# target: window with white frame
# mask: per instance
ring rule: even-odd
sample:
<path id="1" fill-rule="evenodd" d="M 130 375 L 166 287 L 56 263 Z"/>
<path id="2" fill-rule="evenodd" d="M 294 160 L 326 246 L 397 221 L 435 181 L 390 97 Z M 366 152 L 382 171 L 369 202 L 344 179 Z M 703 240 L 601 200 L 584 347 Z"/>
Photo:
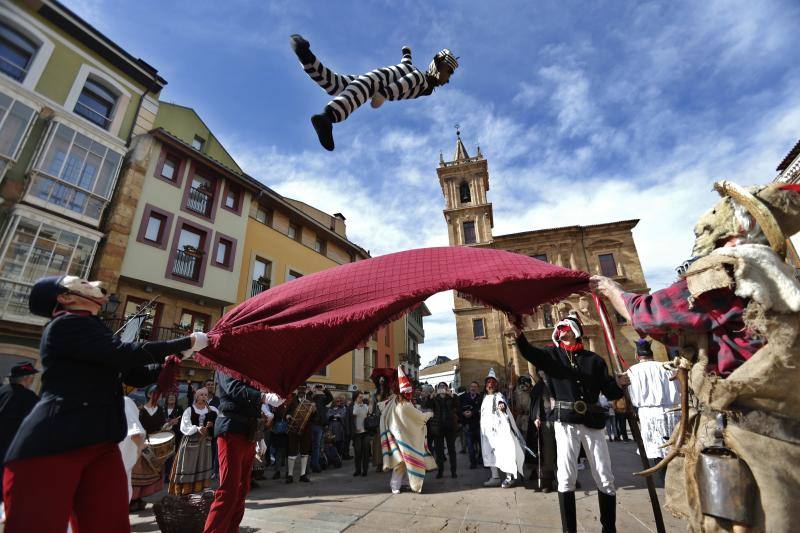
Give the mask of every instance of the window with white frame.
<path id="1" fill-rule="evenodd" d="M 0 92 L 0 178 L 1 180 L 7 168 L 16 161 L 24 139 L 36 114 L 33 108 L 5 94 Z"/>
<path id="2" fill-rule="evenodd" d="M 287 274 L 287 282 L 290 281 L 297 279 L 303 276 L 303 274 L 296 271 L 290 269 Z"/>
<path id="3" fill-rule="evenodd" d="M 112 121 L 113 117 L 114 108 L 119 96 L 102 83 L 91 78 L 87 78 L 82 90 L 75 105 L 74 112 L 80 116 L 99 126 L 107 130 Z"/>
<path id="4" fill-rule="evenodd" d="M 201 152 L 205 144 L 205 140 L 204 139 L 200 137 L 195 135 L 192 141 L 192 147 Z"/>
<path id="5" fill-rule="evenodd" d="M 19 82 L 23 82 L 33 61 L 39 46 L 14 28 L 0 20 L 0 72 L 9 77 Z"/>
<path id="6" fill-rule="evenodd" d="M 0 258 L 0 317 L 17 316 L 30 318 L 28 307 L 28 297 L 33 283 L 43 276 L 67 274 L 82 277 L 87 276 L 98 241 L 79 234 L 66 228 L 31 219 L 23 215 L 13 215 Z"/>
<path id="7" fill-rule="evenodd" d="M 48 207 L 55 206 L 80 216 L 76 218 L 98 221 L 105 206 L 108 202 L 119 170 L 122 154 L 61 123 L 53 122 L 45 140 L 45 146 L 33 167 L 33 178 L 26 197 L 34 203 L 46 203 Z"/>

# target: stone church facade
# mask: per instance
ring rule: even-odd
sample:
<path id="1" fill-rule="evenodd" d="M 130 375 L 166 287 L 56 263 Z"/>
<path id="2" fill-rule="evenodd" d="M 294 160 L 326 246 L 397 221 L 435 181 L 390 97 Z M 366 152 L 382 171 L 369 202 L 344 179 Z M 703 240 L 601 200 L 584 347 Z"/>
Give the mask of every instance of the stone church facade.
<path id="1" fill-rule="evenodd" d="M 469 156 L 459 134 L 454 159 L 446 163 L 441 155 L 437 172 L 445 203 L 444 215 L 447 223 L 450 245 L 496 248 L 526 255 L 564 267 L 610 276 L 629 291 L 648 292 L 632 233 L 639 220 L 614 221 L 590 226 L 573 226 L 534 230 L 506 235 L 493 235 L 493 205 L 488 201 L 489 181 L 488 163 L 478 147 L 476 156 Z M 535 373 L 535 368 L 522 358 L 515 346 L 513 333 L 504 314 L 486 307 L 473 304 L 454 293 L 454 303 L 460 364 L 460 382 L 465 385 L 474 380 L 482 383 L 490 367 L 494 368 L 501 382 L 509 383 L 516 376 Z M 611 366 L 597 315 L 589 295 L 573 295 L 557 304 L 540 306 L 524 332 L 534 345 L 550 344 L 553 325 L 571 311 L 576 311 L 583 324 L 587 348 L 603 356 Z M 612 312 L 611 320 L 615 328 L 619 350 L 629 365 L 635 362 L 634 342 L 639 335 L 620 317 Z M 666 357 L 662 348 L 655 356 L 661 359 Z"/>

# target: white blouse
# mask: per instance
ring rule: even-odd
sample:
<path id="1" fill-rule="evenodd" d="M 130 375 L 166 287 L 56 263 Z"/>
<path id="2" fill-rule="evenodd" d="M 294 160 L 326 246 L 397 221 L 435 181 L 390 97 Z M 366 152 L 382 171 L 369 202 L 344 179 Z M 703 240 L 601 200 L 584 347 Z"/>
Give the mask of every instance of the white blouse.
<path id="1" fill-rule="evenodd" d="M 209 411 L 209 409 L 218 414 L 218 411 L 215 407 L 207 405 L 204 409 L 198 409 L 193 405 L 185 409 L 181 418 L 180 431 L 187 436 L 196 434 L 205 423 L 205 419 Z M 192 409 L 199 415 L 199 425 L 193 425 L 191 419 Z"/>

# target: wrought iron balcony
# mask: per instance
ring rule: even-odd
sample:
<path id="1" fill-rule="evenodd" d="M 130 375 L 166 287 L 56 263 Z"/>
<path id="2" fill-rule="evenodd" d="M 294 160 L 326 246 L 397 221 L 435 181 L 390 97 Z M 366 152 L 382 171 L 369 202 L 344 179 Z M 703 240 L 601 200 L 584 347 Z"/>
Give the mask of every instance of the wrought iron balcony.
<path id="1" fill-rule="evenodd" d="M 251 290 L 250 297 L 256 296 L 256 295 L 269 289 L 270 288 L 268 283 L 264 283 L 258 280 L 251 280 Z"/>
<path id="2" fill-rule="evenodd" d="M 199 188 L 191 187 L 188 194 L 187 203 L 187 208 L 195 212 L 205 216 L 209 216 L 211 212 L 211 207 L 213 203 L 213 195 Z"/>
<path id="3" fill-rule="evenodd" d="M 201 257 L 193 253 L 191 254 L 179 249 L 176 253 L 172 270 L 173 275 L 192 280 L 197 281 L 199 276 L 201 261 Z"/>

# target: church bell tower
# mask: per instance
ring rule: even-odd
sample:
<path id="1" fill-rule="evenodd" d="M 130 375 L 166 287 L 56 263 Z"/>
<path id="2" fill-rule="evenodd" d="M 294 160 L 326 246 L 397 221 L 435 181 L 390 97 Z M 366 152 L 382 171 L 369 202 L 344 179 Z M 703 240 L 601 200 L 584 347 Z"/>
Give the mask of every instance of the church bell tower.
<path id="1" fill-rule="evenodd" d="M 437 172 L 445 203 L 444 214 L 448 227 L 449 245 L 465 245 L 484 244 L 492 241 L 493 216 L 492 205 L 487 199 L 487 192 L 489 188 L 489 180 L 487 163 L 478 146 L 476 156 L 470 157 L 461 139 L 458 129 L 455 153 L 453 161 L 446 162 L 441 154 Z"/>

